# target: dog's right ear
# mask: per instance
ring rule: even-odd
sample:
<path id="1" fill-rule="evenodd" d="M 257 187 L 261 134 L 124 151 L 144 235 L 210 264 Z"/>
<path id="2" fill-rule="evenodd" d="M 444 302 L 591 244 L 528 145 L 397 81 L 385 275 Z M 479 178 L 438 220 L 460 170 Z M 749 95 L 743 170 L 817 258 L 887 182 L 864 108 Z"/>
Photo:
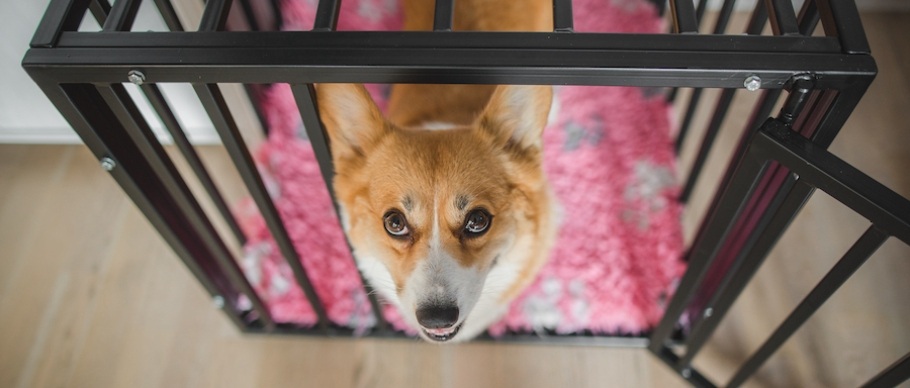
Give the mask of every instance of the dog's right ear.
<path id="1" fill-rule="evenodd" d="M 361 156 L 386 133 L 391 129 L 389 125 L 365 88 L 359 84 L 319 84 L 316 86 L 318 106 L 321 119 L 329 136 L 331 150 L 333 158 L 337 160 Z"/>

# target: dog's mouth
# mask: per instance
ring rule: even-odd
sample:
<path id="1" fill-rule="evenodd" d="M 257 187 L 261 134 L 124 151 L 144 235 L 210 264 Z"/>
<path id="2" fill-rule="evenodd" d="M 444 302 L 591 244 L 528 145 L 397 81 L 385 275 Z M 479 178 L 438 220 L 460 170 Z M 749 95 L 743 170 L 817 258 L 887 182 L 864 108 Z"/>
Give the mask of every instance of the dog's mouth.
<path id="1" fill-rule="evenodd" d="M 463 324 L 459 324 L 452 327 L 447 328 L 443 328 L 431 329 L 421 328 L 426 337 L 433 341 L 440 342 L 445 342 L 451 340 L 458 332 L 462 325 Z"/>

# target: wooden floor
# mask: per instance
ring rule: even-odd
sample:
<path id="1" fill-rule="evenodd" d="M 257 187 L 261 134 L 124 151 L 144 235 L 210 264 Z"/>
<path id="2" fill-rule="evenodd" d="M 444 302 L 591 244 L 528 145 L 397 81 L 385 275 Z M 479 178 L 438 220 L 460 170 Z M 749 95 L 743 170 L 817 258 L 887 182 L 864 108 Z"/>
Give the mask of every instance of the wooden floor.
<path id="1" fill-rule="evenodd" d="M 241 336 L 212 304 L 202 288 L 83 146 L 28 146 L 0 145 L 0 387 L 426 387 L 671 387 L 685 384 L 642 349 L 476 344 L 436 347 L 415 341 L 326 340 L 276 336 Z M 855 386 L 910 350 L 910 248 L 890 240 L 826 306 L 748 383 L 757 386 L 792 387 Z M 816 193 L 695 363 L 712 379 L 722 383 L 763 340 L 867 226 L 865 222 L 828 197 Z M 910 45 L 910 14 L 870 14 L 863 17 L 881 74 L 831 150 L 906 197 L 910 197 Z M 213 146 L 200 149 L 233 203 L 244 194 L 224 152 Z M 724 131 L 695 204 L 710 198 L 708 187 L 720 171 L 740 129 L 732 125 Z M 731 117 L 748 117 L 748 98 L 739 93 Z M 699 221 L 698 214 L 686 214 L 687 228 Z"/>

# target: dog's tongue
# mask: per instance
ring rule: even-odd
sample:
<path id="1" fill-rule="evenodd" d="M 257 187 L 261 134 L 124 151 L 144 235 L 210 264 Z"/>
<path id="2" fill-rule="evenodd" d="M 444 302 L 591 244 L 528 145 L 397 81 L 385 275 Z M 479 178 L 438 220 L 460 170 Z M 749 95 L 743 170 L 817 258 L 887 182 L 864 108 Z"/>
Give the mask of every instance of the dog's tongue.
<path id="1" fill-rule="evenodd" d="M 447 335 L 451 333 L 455 330 L 455 326 L 447 328 L 429 329 L 425 329 L 425 331 L 429 334 L 437 336 L 443 336 Z"/>

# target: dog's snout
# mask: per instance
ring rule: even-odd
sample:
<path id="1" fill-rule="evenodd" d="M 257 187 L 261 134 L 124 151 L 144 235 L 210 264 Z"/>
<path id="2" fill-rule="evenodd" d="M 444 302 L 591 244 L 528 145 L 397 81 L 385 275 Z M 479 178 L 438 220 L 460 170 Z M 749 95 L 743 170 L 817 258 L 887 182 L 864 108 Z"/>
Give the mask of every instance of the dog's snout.
<path id="1" fill-rule="evenodd" d="M 416 312 L 418 323 L 425 328 L 430 329 L 439 329 L 448 328 L 454 326 L 458 320 L 459 316 L 459 310 L 457 306 L 444 306 L 432 305 L 434 306 L 429 306 L 418 308 Z"/>

